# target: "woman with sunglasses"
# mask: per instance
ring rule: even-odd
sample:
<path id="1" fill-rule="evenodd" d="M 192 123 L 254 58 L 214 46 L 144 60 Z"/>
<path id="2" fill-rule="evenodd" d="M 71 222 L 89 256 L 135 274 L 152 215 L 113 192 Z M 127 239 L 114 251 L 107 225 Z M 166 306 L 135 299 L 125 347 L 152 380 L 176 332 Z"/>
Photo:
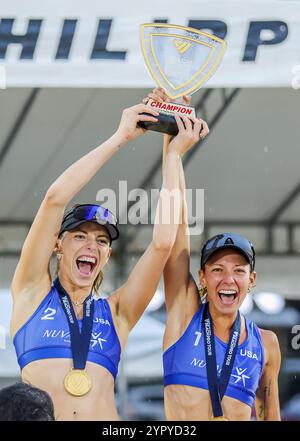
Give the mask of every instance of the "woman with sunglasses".
<path id="1" fill-rule="evenodd" d="M 117 374 L 119 360 L 130 331 L 141 316 L 155 293 L 164 265 L 175 240 L 180 209 L 172 211 L 173 198 L 167 199 L 165 194 L 179 188 L 179 165 L 181 156 L 199 139 L 199 133 L 191 133 L 182 128 L 172 142 L 166 160 L 166 171 L 158 204 L 152 241 L 132 271 L 127 281 L 110 296 L 108 300 L 96 298 L 91 294 L 101 283 L 103 269 L 112 254 L 111 243 L 118 238 L 119 232 L 115 218 L 110 212 L 97 205 L 77 205 L 64 214 L 65 208 L 70 201 L 92 178 L 111 157 L 127 142 L 143 134 L 145 130 L 137 126 L 138 121 L 156 121 L 157 112 L 147 108 L 143 103 L 124 110 L 117 132 L 113 136 L 69 167 L 49 188 L 39 209 L 23 246 L 20 259 L 12 282 L 13 310 L 11 329 L 23 380 L 48 392 L 54 402 L 57 420 L 118 420 L 114 396 L 114 381 Z M 58 276 L 52 284 L 49 267 L 53 251 L 56 255 Z M 163 221 L 169 208 L 171 213 L 168 223 Z"/>
<path id="2" fill-rule="evenodd" d="M 250 420 L 252 407 L 255 403 L 257 420 L 280 420 L 280 413 L 278 393 L 278 377 L 281 356 L 277 337 L 273 332 L 261 329 L 239 314 L 239 308 L 256 281 L 254 248 L 246 238 L 236 234 L 226 233 L 215 236 L 206 242 L 202 249 L 199 276 L 203 305 L 201 303 L 197 286 L 190 272 L 190 245 L 186 201 L 182 200 L 182 216 L 175 243 L 164 270 L 164 277 L 167 313 L 167 323 L 163 342 L 164 390 L 166 419 L 171 420 Z M 160 102 L 169 100 L 163 89 L 157 88 L 148 97 Z M 181 162 L 180 171 L 180 188 L 184 196 L 185 184 L 183 168 Z M 167 155 L 170 140 L 166 135 L 164 141 L 164 151 Z M 184 97 L 187 105 L 191 98 Z"/>

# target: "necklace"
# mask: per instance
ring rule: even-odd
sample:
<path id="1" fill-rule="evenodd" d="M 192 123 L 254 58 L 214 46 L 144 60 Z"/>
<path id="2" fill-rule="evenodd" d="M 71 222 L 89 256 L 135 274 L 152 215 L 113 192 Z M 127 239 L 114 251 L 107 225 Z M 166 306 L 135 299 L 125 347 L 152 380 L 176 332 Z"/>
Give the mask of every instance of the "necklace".
<path id="1" fill-rule="evenodd" d="M 84 299 L 80 301 L 76 300 L 73 300 L 71 299 L 72 304 L 77 307 L 83 306 L 84 304 L 84 302 L 86 298 L 84 298 Z"/>
<path id="2" fill-rule="evenodd" d="M 81 306 L 85 303 L 83 302 L 75 301 L 71 300 L 73 305 L 77 307 Z"/>

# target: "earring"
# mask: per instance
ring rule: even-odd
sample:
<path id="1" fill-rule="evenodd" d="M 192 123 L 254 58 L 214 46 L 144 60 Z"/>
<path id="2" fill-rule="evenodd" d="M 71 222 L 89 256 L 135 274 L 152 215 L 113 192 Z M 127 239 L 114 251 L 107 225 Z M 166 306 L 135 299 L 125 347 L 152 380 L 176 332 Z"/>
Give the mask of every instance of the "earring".
<path id="1" fill-rule="evenodd" d="M 202 288 L 201 289 L 200 287 L 199 292 L 201 303 L 205 303 L 207 295 L 207 288 L 205 287 Z"/>
<path id="2" fill-rule="evenodd" d="M 58 261 L 60 261 L 62 257 L 62 254 L 58 253 L 57 252 L 57 257 Z"/>
<path id="3" fill-rule="evenodd" d="M 253 287 L 248 287 L 248 291 L 246 292 L 250 293 L 252 288 Z"/>

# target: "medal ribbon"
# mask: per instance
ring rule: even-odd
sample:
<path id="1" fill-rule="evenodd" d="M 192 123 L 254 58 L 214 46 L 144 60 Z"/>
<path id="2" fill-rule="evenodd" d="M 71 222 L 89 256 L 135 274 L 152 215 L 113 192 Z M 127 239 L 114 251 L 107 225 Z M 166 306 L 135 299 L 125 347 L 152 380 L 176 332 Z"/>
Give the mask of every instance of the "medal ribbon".
<path id="1" fill-rule="evenodd" d="M 59 294 L 60 300 L 68 322 L 70 333 L 72 355 L 73 357 L 73 364 L 74 368 L 84 370 L 86 365 L 93 325 L 94 303 L 91 292 L 84 302 L 84 306 L 83 321 L 81 333 L 79 327 L 70 297 L 62 286 L 58 278 L 55 279 L 54 285 Z"/>
<path id="2" fill-rule="evenodd" d="M 223 415 L 221 401 L 226 391 L 233 367 L 235 358 L 237 351 L 240 334 L 241 320 L 239 310 L 231 331 L 220 376 L 218 378 L 216 358 L 215 342 L 213 328 L 213 322 L 209 311 L 208 302 L 204 305 L 203 318 L 203 323 L 205 340 L 204 342 L 206 358 L 206 365 L 208 384 L 210 394 L 214 417 L 218 417 Z"/>

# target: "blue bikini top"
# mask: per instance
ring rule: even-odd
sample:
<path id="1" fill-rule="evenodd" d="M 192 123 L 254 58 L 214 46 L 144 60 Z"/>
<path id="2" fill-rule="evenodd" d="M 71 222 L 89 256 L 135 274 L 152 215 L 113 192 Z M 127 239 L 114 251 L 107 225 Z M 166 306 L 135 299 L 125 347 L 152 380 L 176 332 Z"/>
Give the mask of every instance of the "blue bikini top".
<path id="1" fill-rule="evenodd" d="M 69 325 L 56 288 L 52 286 L 51 290 L 43 301 L 34 313 L 29 319 L 18 331 L 15 336 L 13 341 L 21 370 L 28 364 L 36 360 L 52 358 L 72 358 Z M 87 361 L 93 362 L 107 369 L 115 378 L 117 374 L 121 351 L 120 343 L 114 325 L 109 304 L 106 299 L 94 299 L 94 312 L 93 327 Z M 82 327 L 82 320 L 78 320 L 79 327 L 80 331 Z"/>
<path id="2" fill-rule="evenodd" d="M 164 386 L 172 384 L 179 384 L 197 387 L 208 390 L 208 386 L 206 368 L 206 361 L 202 323 L 203 307 L 201 306 L 192 319 L 186 330 L 179 340 L 164 352 L 163 356 L 164 378 Z M 249 322 L 245 317 L 245 321 L 247 332 L 247 338 L 238 348 L 233 368 L 227 389 L 225 395 L 236 399 L 252 407 L 264 366 L 264 351 L 259 329 L 253 322 Z M 217 366 L 218 375 L 220 375 L 225 355 L 227 344 L 215 336 L 215 342 Z"/>

